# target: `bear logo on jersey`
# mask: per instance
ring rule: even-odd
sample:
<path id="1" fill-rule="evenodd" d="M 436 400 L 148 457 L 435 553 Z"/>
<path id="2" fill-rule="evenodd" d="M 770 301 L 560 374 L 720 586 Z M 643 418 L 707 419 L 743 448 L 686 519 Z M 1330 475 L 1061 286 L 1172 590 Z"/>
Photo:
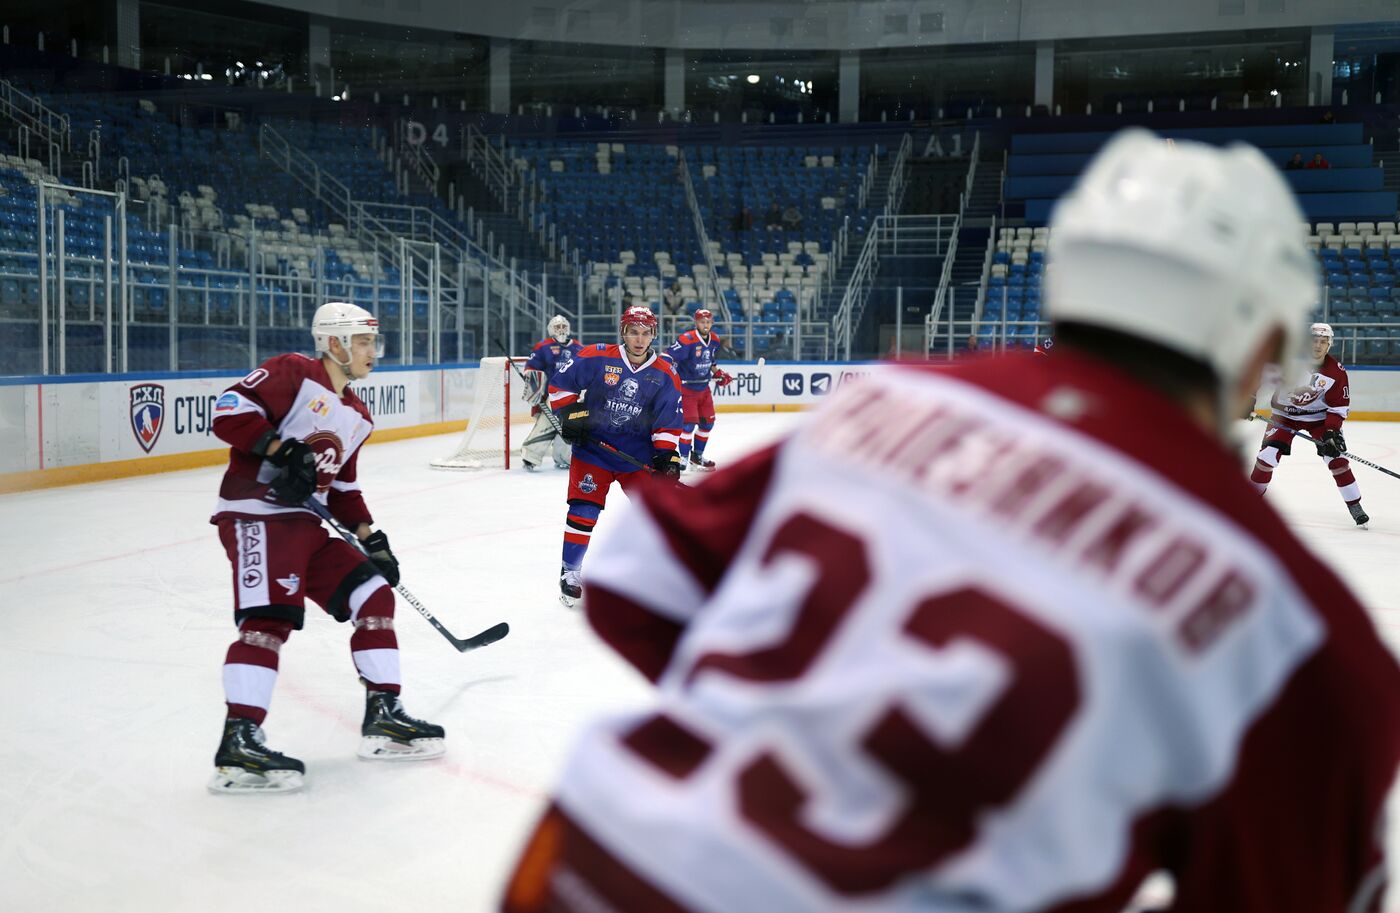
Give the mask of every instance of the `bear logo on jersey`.
<path id="1" fill-rule="evenodd" d="M 134 385 L 130 390 L 130 418 L 132 430 L 138 444 L 147 453 L 151 452 L 163 428 L 164 404 L 164 390 L 162 385 L 150 383 Z"/>
<path id="2" fill-rule="evenodd" d="M 318 431 L 306 437 L 304 442 L 316 453 L 317 475 L 317 491 L 322 492 L 327 491 L 343 465 L 344 447 L 337 435 L 328 431 Z"/>
<path id="3" fill-rule="evenodd" d="M 597 490 L 597 485 L 590 472 L 586 473 L 578 484 L 580 491 L 586 494 L 590 494 Z"/>
<path id="4" fill-rule="evenodd" d="M 1313 402 L 1323 393 L 1326 385 L 1326 379 L 1320 375 L 1313 375 L 1308 386 L 1298 387 L 1289 394 L 1289 403 L 1295 406 L 1303 406 Z"/>

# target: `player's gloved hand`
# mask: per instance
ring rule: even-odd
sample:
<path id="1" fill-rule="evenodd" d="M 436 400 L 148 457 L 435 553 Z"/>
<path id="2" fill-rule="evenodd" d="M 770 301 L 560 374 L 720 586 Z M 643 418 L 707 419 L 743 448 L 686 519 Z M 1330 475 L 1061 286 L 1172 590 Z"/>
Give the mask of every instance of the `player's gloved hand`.
<path id="1" fill-rule="evenodd" d="M 716 387 L 725 387 L 733 381 L 733 377 L 729 374 L 721 369 L 716 368 L 714 376 Z"/>
<path id="2" fill-rule="evenodd" d="M 580 405 L 576 405 L 563 408 L 558 414 L 561 427 L 560 436 L 571 445 L 580 445 L 588 438 L 587 432 L 589 412 L 588 408 Z"/>
<path id="3" fill-rule="evenodd" d="M 1328 429 L 1323 431 L 1316 445 L 1317 452 L 1320 457 L 1332 459 L 1340 457 L 1347 449 L 1343 435 L 1339 429 Z"/>
<path id="4" fill-rule="evenodd" d="M 399 563 L 391 550 L 387 536 L 382 530 L 377 530 L 361 541 L 370 559 L 391 587 L 397 586 L 400 579 Z"/>
<path id="5" fill-rule="evenodd" d="M 316 453 L 305 443 L 296 439 L 287 439 L 266 459 L 279 471 L 270 483 L 271 492 L 276 499 L 286 504 L 301 504 L 314 494 L 317 487 Z"/>
<path id="6" fill-rule="evenodd" d="M 681 473 L 681 465 L 678 452 L 670 450 L 654 450 L 652 457 L 652 466 L 655 474 L 669 479 L 678 480 Z"/>

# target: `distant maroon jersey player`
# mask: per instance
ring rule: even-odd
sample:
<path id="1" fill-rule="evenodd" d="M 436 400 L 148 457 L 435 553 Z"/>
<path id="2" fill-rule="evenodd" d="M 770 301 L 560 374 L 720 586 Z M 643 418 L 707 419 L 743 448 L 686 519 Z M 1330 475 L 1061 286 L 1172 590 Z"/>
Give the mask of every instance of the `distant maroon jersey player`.
<path id="1" fill-rule="evenodd" d="M 1313 438 L 1318 456 L 1325 460 L 1339 493 L 1356 525 L 1365 529 L 1370 518 L 1362 507 L 1359 486 L 1345 456 L 1346 443 L 1341 430 L 1350 408 L 1349 382 L 1346 370 L 1329 352 L 1333 339 L 1333 330 L 1328 323 L 1313 323 L 1310 329 L 1313 366 L 1305 382 L 1295 387 L 1280 384 L 1271 398 L 1273 424 L 1266 431 L 1250 478 L 1261 494 L 1265 492 L 1281 459 L 1290 454 L 1295 434 L 1300 431 Z"/>
<path id="2" fill-rule="evenodd" d="M 362 758 L 404 760 L 437 757 L 444 753 L 444 729 L 407 716 L 400 702 L 400 671 L 392 587 L 399 582 L 398 561 L 383 530 L 374 530 L 358 477 L 358 453 L 373 429 L 371 414 L 349 386 L 350 380 L 366 378 L 383 352 L 377 320 L 365 309 L 346 302 L 330 302 L 317 309 L 312 328 L 318 359 L 292 353 L 271 358 L 227 390 L 216 400 L 213 432 L 231 448 L 213 519 L 233 570 L 233 620 L 239 633 L 224 657 L 223 680 L 227 713 L 209 789 L 226 794 L 299 790 L 305 771 L 301 761 L 266 747 L 262 730 L 278 675 L 280 652 L 293 631 L 302 629 L 307 598 L 338 621 L 350 623 L 350 657 L 367 694 L 359 753 Z M 326 530 L 305 503 L 314 498 L 357 535 L 369 557 Z"/>

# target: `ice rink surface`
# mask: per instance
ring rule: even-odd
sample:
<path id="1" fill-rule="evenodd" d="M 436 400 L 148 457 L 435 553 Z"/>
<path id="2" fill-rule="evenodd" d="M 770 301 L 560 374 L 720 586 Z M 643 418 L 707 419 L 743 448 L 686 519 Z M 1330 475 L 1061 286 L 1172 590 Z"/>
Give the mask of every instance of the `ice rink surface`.
<path id="1" fill-rule="evenodd" d="M 270 745 L 307 763 L 307 789 L 282 796 L 215 796 L 205 790 L 223 718 L 220 667 L 232 635 L 229 566 L 208 519 L 222 467 L 0 496 L 0 683 L 3 687 L 0 794 L 0 911 L 286 911 L 340 913 L 423 910 L 488 911 L 582 721 L 647 699 L 644 681 L 593 639 L 578 612 L 559 605 L 557 585 L 566 472 L 430 471 L 427 460 L 453 450 L 455 436 L 370 445 L 360 458 L 367 500 L 402 561 L 404 583 L 459 637 L 508 620 L 511 636 L 479 651 L 459 655 L 400 600 L 398 612 L 406 710 L 448 729 L 448 755 L 440 761 L 393 764 L 355 758 L 363 696 L 348 654 L 348 630 L 309 606 L 306 625 L 283 649 L 279 682 L 266 728 Z M 1400 556 L 1400 481 L 1356 467 L 1372 529 L 1356 530 L 1323 464 L 1300 442 L 1278 472 L 1269 496 L 1306 542 L 1332 562 L 1369 607 L 1391 646 L 1400 648 L 1400 577 L 1390 563 Z M 803 417 L 792 414 L 721 415 L 708 454 L 723 464 L 777 436 Z M 1400 425 L 1351 422 L 1345 432 L 1353 452 L 1400 471 Z M 606 537 L 626 498 L 615 488 L 597 529 Z M 1246 430 L 1251 445 L 1263 431 L 1257 422 Z"/>

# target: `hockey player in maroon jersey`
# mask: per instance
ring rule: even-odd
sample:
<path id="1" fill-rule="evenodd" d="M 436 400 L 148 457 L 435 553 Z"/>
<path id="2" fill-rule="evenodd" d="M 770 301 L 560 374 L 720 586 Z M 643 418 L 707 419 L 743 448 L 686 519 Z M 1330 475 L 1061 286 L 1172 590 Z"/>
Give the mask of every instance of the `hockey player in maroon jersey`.
<path id="1" fill-rule="evenodd" d="M 792 436 L 683 491 L 652 489 L 592 556 L 584 610 L 596 632 L 657 685 L 656 707 L 599 721 L 585 732 L 503 896 L 506 913 L 609 911 L 720 913 L 1011 913 L 1121 913 L 1147 874 L 1166 869 L 1175 883 L 1170 910 L 1193 913 L 1352 913 L 1376 910 L 1384 882 L 1382 806 L 1400 758 L 1400 670 L 1356 599 L 1251 487 L 1226 441 L 1265 364 L 1297 345 L 1319 286 L 1298 226 L 1302 214 L 1276 168 L 1253 147 L 1168 143 L 1137 129 L 1112 138 L 1054 211 L 1047 298 L 1056 354 L 973 360 L 957 367 L 899 366 L 842 387 Z"/>
<path id="2" fill-rule="evenodd" d="M 719 367 L 715 360 L 720 350 L 726 348 L 720 338 L 712 332 L 713 312 L 703 308 L 695 311 L 693 317 L 696 327 L 681 334 L 667 353 L 680 379 L 684 422 L 679 451 L 682 468 L 688 467 L 701 471 L 712 471 L 715 467 L 714 461 L 705 458 L 704 452 L 715 422 L 716 412 L 710 385 L 712 379 L 719 388 L 728 385 L 734 378 Z"/>
<path id="3" fill-rule="evenodd" d="M 557 435 L 546 411 L 548 407 L 545 403 L 549 379 L 561 367 L 568 364 L 583 346 L 571 336 L 569 321 L 561 314 L 553 316 L 547 325 L 548 337 L 536 343 L 525 365 L 527 382 L 531 384 L 526 397 L 532 404 L 531 413 L 537 418 L 522 447 L 522 462 L 527 471 L 535 471 L 551 447 L 555 468 L 567 469 L 570 461 L 570 446 Z"/>
<path id="4" fill-rule="evenodd" d="M 656 315 L 646 307 L 634 306 L 623 312 L 619 328 L 622 344 L 601 344 L 585 347 L 550 379 L 549 402 L 560 420 L 562 437 L 573 445 L 560 579 L 561 602 L 572 607 L 582 593 L 581 566 L 594 529 L 614 480 L 626 491 L 648 475 L 639 465 L 672 479 L 679 475 L 680 467 L 676 449 L 681 430 L 680 387 L 673 367 L 652 348 L 657 326 Z"/>
<path id="5" fill-rule="evenodd" d="M 351 623 L 350 656 L 367 692 L 359 756 L 368 759 L 423 759 L 444 754 L 444 728 L 407 716 L 399 702 L 400 674 L 392 588 L 399 581 L 399 567 L 384 531 L 374 531 L 357 476 L 357 453 L 373 429 L 370 413 L 347 384 L 367 377 L 383 350 L 376 318 L 356 305 L 336 301 L 322 305 L 314 314 L 312 332 L 319 358 L 290 354 L 271 358 L 220 396 L 216 403 L 213 433 L 230 445 L 229 466 L 221 484 L 214 522 L 233 568 L 235 639 L 222 666 L 227 713 L 210 789 L 221 792 L 293 791 L 303 784 L 304 764 L 265 746 L 262 730 L 276 680 L 280 652 L 293 631 L 303 627 L 304 601 L 308 597 L 338 621 Z M 362 541 L 371 561 L 339 537 L 331 536 L 304 503 L 313 496 Z"/>
<path id="6" fill-rule="evenodd" d="M 1346 370 L 1329 352 L 1333 339 L 1333 330 L 1328 323 L 1315 323 L 1310 327 L 1312 367 L 1306 382 L 1289 390 L 1280 385 L 1271 398 L 1273 421 L 1285 427 L 1270 426 L 1266 432 L 1250 478 L 1260 493 L 1264 493 L 1281 459 L 1289 454 L 1296 432 L 1300 431 L 1315 439 L 1317 455 L 1326 461 L 1339 492 L 1357 526 L 1365 529 L 1370 519 L 1360 504 L 1360 490 L 1344 453 L 1346 448 L 1342 427 L 1349 410 L 1349 384 Z"/>

